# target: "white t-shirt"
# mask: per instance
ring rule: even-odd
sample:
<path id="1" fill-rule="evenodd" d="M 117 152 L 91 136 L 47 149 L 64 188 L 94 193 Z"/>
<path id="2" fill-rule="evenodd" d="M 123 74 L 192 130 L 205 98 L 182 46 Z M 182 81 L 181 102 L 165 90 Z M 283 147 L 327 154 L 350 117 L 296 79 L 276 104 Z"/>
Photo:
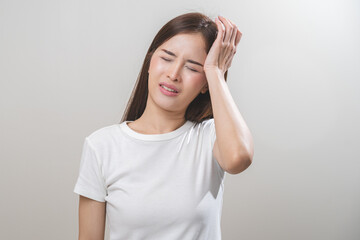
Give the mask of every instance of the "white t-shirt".
<path id="1" fill-rule="evenodd" d="M 81 159 L 78 179 L 75 185 L 74 192 L 89 198 L 102 202 L 106 202 L 106 216 L 111 240 L 221 240 L 221 230 L 220 226 L 222 209 L 225 173 L 212 154 L 212 150 L 216 136 L 214 118 L 203 121 L 196 126 L 194 122 L 188 121 L 174 131 L 162 134 L 141 134 L 131 129 L 126 123 L 132 121 L 127 121 L 98 129 L 85 138 Z"/>

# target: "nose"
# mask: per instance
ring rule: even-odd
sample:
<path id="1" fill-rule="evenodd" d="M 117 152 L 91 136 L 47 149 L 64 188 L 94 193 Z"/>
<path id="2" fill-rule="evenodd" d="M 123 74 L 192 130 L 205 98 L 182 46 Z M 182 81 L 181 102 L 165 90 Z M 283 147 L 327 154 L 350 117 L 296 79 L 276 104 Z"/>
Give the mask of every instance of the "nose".
<path id="1" fill-rule="evenodd" d="M 181 65 L 181 63 L 177 63 L 175 61 L 169 68 L 167 76 L 172 80 L 180 80 Z"/>

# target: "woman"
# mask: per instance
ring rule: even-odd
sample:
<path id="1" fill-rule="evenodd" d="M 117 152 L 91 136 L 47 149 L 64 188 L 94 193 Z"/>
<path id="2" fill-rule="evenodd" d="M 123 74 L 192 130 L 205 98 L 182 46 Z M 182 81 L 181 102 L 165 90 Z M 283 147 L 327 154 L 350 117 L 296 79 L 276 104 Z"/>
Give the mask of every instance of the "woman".
<path id="1" fill-rule="evenodd" d="M 156 240 L 193 239 L 221 239 L 220 224 L 225 173 L 236 174 L 242 172 L 251 164 L 254 152 L 252 136 L 235 103 L 226 84 L 227 72 L 242 34 L 230 20 L 220 17 L 213 22 L 210 18 L 200 13 L 187 13 L 174 18 L 162 27 L 151 44 L 144 61 L 135 89 L 127 107 L 125 115 L 120 123 L 104 127 L 94 132 L 85 138 L 78 179 L 74 191 L 80 195 L 79 206 L 79 239 L 104 239 L 105 219 L 109 219 L 110 239 L 152 239 Z"/>

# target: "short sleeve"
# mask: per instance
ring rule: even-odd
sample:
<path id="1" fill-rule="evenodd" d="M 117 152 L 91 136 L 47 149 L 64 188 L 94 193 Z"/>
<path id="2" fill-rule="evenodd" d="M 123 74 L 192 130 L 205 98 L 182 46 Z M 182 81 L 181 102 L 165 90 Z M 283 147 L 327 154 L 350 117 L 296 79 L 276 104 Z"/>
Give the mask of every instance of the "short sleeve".
<path id="1" fill-rule="evenodd" d="M 211 144 L 211 152 L 213 149 L 216 138 L 216 134 L 215 123 L 214 118 L 212 118 L 208 120 L 209 128 L 209 132 Z M 218 170 L 221 178 L 224 179 L 223 177 L 225 173 L 224 169 L 220 166 L 216 158 L 213 155 L 213 159 Z"/>
<path id="2" fill-rule="evenodd" d="M 77 181 L 75 185 L 74 192 L 78 194 L 92 199 L 101 202 L 105 202 L 105 198 L 107 192 L 105 184 L 105 180 L 102 173 L 100 164 L 96 154 L 88 138 L 85 139 L 83 146 L 80 164 L 80 168 L 78 177 Z"/>
<path id="3" fill-rule="evenodd" d="M 211 149 L 213 148 L 216 138 L 215 123 L 213 118 L 209 120 L 210 134 L 211 145 Z"/>

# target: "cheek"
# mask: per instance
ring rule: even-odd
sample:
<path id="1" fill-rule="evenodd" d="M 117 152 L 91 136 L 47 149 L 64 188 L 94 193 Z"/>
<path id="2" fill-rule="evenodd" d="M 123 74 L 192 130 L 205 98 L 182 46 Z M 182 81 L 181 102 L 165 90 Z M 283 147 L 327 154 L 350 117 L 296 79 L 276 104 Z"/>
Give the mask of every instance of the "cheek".
<path id="1" fill-rule="evenodd" d="M 190 75 L 188 76 L 188 80 L 190 83 L 192 88 L 197 89 L 197 90 L 202 88 L 203 87 L 204 87 L 207 82 L 206 77 L 202 74 L 192 74 L 194 75 Z"/>
<path id="2" fill-rule="evenodd" d="M 165 70 L 165 66 L 161 61 L 160 59 L 156 58 L 155 58 L 151 60 L 149 68 L 150 73 L 160 73 L 164 71 Z"/>

